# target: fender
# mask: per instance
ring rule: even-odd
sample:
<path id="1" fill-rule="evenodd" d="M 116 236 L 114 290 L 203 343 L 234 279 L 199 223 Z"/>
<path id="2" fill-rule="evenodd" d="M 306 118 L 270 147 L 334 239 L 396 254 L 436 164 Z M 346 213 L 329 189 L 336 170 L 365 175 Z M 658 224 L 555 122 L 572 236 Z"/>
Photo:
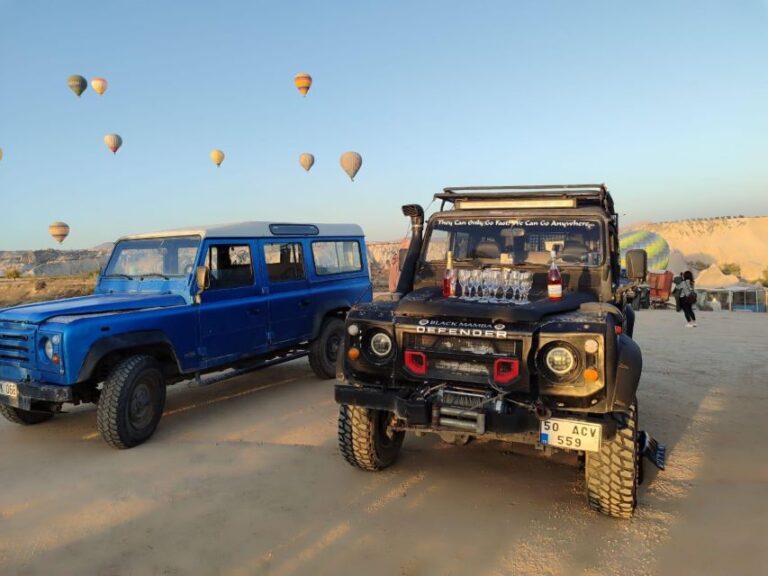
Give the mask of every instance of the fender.
<path id="1" fill-rule="evenodd" d="M 618 339 L 618 356 L 616 369 L 615 388 L 613 406 L 613 410 L 627 412 L 635 397 L 642 371 L 642 356 L 640 348 L 637 343 L 623 333 Z"/>
<path id="2" fill-rule="evenodd" d="M 91 347 L 79 371 L 77 382 L 83 382 L 89 379 L 101 359 L 111 352 L 138 347 L 150 346 L 159 344 L 169 349 L 179 372 L 182 372 L 174 346 L 168 337 L 160 330 L 132 332 L 105 337 L 95 342 Z"/>
<path id="3" fill-rule="evenodd" d="M 635 319 L 635 311 L 630 304 L 625 304 L 623 310 L 625 321 L 624 330 L 629 337 L 632 338 L 634 329 Z M 639 294 L 637 297 L 639 298 Z"/>
<path id="4" fill-rule="evenodd" d="M 350 302 L 345 299 L 335 299 L 333 300 L 328 300 L 323 302 L 322 308 L 318 308 L 313 319 L 313 326 L 311 339 L 316 339 L 319 335 L 323 320 L 329 312 L 340 309 L 349 310 L 351 306 Z"/>

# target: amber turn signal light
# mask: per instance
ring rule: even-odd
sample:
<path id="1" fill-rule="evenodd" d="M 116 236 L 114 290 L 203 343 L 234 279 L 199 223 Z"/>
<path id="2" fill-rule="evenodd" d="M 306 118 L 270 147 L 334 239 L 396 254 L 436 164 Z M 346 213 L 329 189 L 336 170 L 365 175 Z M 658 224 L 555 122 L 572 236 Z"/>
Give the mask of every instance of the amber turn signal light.
<path id="1" fill-rule="evenodd" d="M 586 381 L 592 382 L 597 381 L 599 377 L 599 374 L 597 370 L 593 368 L 588 368 L 584 370 L 583 376 Z"/>
<path id="2" fill-rule="evenodd" d="M 357 348 L 352 347 L 347 351 L 347 355 L 349 359 L 353 361 L 358 359 L 360 355 L 360 350 Z"/>

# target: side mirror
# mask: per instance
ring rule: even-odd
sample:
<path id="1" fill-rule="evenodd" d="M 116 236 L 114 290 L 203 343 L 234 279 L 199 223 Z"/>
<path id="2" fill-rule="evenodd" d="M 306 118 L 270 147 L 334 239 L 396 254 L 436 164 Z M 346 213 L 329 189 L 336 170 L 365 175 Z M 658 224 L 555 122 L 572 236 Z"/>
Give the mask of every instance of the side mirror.
<path id="1" fill-rule="evenodd" d="M 403 265 L 406 259 L 408 253 L 408 249 L 407 248 L 403 248 L 399 250 L 398 255 L 398 268 L 401 272 L 402 271 Z"/>
<path id="2" fill-rule="evenodd" d="M 206 266 L 200 266 L 196 268 L 196 280 L 199 292 L 202 292 L 209 288 L 210 288 L 210 269 Z"/>
<path id="3" fill-rule="evenodd" d="M 626 252 L 626 265 L 627 277 L 631 280 L 645 281 L 647 274 L 647 252 L 642 249 L 633 249 Z"/>

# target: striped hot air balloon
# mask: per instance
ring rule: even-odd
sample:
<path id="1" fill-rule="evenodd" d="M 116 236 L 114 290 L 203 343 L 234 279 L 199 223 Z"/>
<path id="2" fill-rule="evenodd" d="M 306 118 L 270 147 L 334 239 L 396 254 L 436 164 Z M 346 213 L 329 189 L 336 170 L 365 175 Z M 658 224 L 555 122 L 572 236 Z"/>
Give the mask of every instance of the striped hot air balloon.
<path id="1" fill-rule="evenodd" d="M 301 166 L 306 170 L 304 171 L 309 171 L 313 165 L 315 160 L 313 155 L 309 153 L 302 153 L 299 158 L 299 162 Z"/>
<path id="2" fill-rule="evenodd" d="M 350 178 L 353 181 L 362 164 L 362 156 L 358 153 L 353 151 L 349 151 L 342 154 L 340 158 L 340 165 Z"/>
<path id="3" fill-rule="evenodd" d="M 303 72 L 295 75 L 294 81 L 296 88 L 301 92 L 302 96 L 306 96 L 312 84 L 312 77 L 307 73 Z"/>
<path id="4" fill-rule="evenodd" d="M 117 134 L 108 134 L 104 136 L 104 142 L 109 149 L 115 154 L 122 145 L 122 138 Z"/>
<path id="5" fill-rule="evenodd" d="M 649 270 L 662 271 L 666 270 L 669 262 L 670 248 L 665 239 L 656 233 L 644 230 L 633 230 L 620 234 L 619 240 L 620 242 L 621 262 L 621 266 L 626 267 L 625 256 L 627 251 L 631 249 L 642 249 L 646 250 L 648 257 L 648 266 Z"/>
<path id="6" fill-rule="evenodd" d="M 210 156 L 211 160 L 215 163 L 217 167 L 220 167 L 225 158 L 225 154 L 221 150 L 215 149 L 211 151 Z"/>
<path id="7" fill-rule="evenodd" d="M 48 230 L 49 234 L 60 244 L 66 239 L 70 231 L 70 227 L 65 223 L 60 221 L 56 221 L 49 225 Z"/>
<path id="8" fill-rule="evenodd" d="M 95 92 L 102 96 L 106 91 L 108 87 L 108 83 L 106 79 L 99 77 L 95 77 L 91 79 L 91 86 Z"/>
<path id="9" fill-rule="evenodd" d="M 87 83 L 86 79 L 82 76 L 78 75 L 72 75 L 68 77 L 68 85 L 71 90 L 79 97 L 87 88 Z"/>

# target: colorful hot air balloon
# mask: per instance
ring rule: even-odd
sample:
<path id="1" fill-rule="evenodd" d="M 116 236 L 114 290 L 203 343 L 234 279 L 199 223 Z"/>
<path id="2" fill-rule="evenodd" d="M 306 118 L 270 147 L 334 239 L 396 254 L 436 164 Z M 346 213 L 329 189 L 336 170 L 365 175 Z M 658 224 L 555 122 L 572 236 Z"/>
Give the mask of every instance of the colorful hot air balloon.
<path id="1" fill-rule="evenodd" d="M 312 77 L 307 73 L 303 72 L 295 75 L 294 81 L 296 88 L 301 92 L 302 96 L 306 96 L 312 84 Z"/>
<path id="2" fill-rule="evenodd" d="M 670 248 L 665 239 L 656 233 L 645 230 L 633 230 L 622 233 L 619 238 L 621 258 L 621 266 L 625 268 L 625 255 L 628 250 L 633 249 L 642 249 L 646 250 L 648 257 L 648 269 L 656 271 L 662 271 L 666 270 L 669 262 Z"/>
<path id="3" fill-rule="evenodd" d="M 102 96 L 106 91 L 108 87 L 108 83 L 106 79 L 99 77 L 95 77 L 91 79 L 91 86 L 95 92 Z"/>
<path id="4" fill-rule="evenodd" d="M 3 151 L 1 147 L 0 149 L 0 161 L 2 160 L 3 156 Z"/>
<path id="5" fill-rule="evenodd" d="M 48 230 L 49 234 L 60 244 L 66 239 L 70 231 L 70 227 L 65 223 L 60 221 L 56 221 L 49 225 Z"/>
<path id="6" fill-rule="evenodd" d="M 108 134 L 104 136 L 104 142 L 109 149 L 115 154 L 122 145 L 122 138 L 117 134 Z"/>
<path id="7" fill-rule="evenodd" d="M 301 166 L 306 170 L 304 171 L 309 171 L 313 165 L 315 160 L 313 155 L 309 153 L 302 153 L 299 158 L 299 162 Z"/>
<path id="8" fill-rule="evenodd" d="M 342 168 L 349 176 L 352 181 L 362 165 L 362 156 L 358 153 L 353 151 L 349 151 L 342 154 L 340 158 L 340 164 Z"/>
<path id="9" fill-rule="evenodd" d="M 87 83 L 86 79 L 82 76 L 78 75 L 71 75 L 68 79 L 68 85 L 71 90 L 79 97 L 87 88 Z"/>
<path id="10" fill-rule="evenodd" d="M 225 158 L 225 154 L 221 150 L 215 149 L 210 153 L 211 160 L 215 163 L 217 167 L 220 167 Z"/>

